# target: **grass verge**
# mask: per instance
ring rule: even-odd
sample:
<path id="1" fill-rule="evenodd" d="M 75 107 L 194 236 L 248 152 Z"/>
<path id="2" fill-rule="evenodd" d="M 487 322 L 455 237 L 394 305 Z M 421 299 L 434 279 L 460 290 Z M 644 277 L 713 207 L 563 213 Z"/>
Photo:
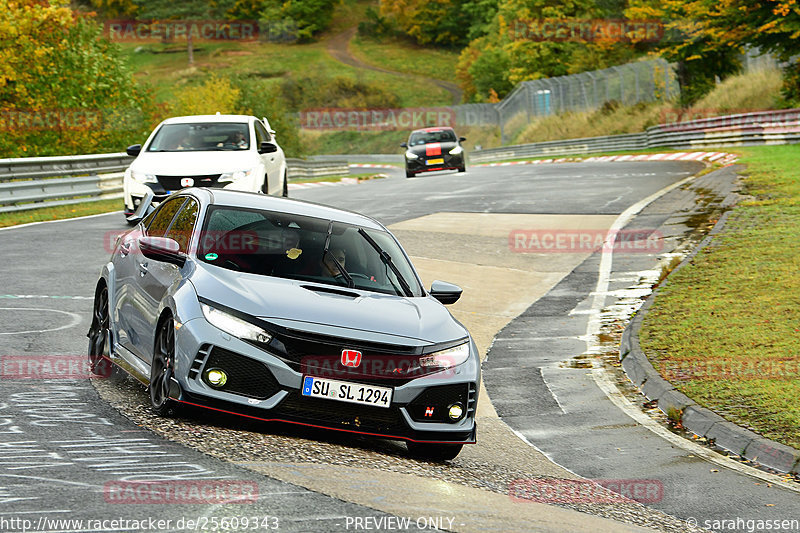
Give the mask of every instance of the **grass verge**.
<path id="1" fill-rule="evenodd" d="M 682 392 L 731 421 L 784 444 L 800 449 L 800 323 L 796 310 L 800 299 L 800 252 L 797 245 L 800 240 L 800 145 L 741 148 L 742 162 L 748 166 L 744 191 L 752 197 L 740 203 L 731 214 L 722 232 L 688 265 L 673 274 L 656 299 L 651 311 L 646 315 L 640 335 L 641 345 L 657 369 Z"/>
<path id="2" fill-rule="evenodd" d="M 79 203 L 61 206 L 39 208 L 20 212 L 0 213 L 0 227 L 5 227 L 34 222 L 47 221 L 74 218 L 83 216 L 106 213 L 117 211 L 121 211 L 122 205 L 122 199 L 113 199 Z"/>

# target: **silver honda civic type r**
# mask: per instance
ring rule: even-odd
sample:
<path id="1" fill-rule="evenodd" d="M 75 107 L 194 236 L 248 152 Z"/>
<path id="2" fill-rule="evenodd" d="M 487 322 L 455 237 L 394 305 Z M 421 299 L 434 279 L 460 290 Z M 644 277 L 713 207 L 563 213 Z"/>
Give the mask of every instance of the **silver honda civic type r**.
<path id="1" fill-rule="evenodd" d="M 317 204 L 251 193 L 191 187 L 169 197 L 153 211 L 147 198 L 136 216 L 139 225 L 119 237 L 96 286 L 92 324 L 89 333 L 89 361 L 96 373 L 112 363 L 148 386 L 153 410 L 163 416 L 173 415 L 187 404 L 268 421 L 280 421 L 405 441 L 412 455 L 441 460 L 452 458 L 476 438 L 475 417 L 480 379 L 480 361 L 470 333 L 443 306 L 459 299 L 461 288 L 438 280 L 426 291 L 403 248 L 384 226 L 370 217 Z"/>

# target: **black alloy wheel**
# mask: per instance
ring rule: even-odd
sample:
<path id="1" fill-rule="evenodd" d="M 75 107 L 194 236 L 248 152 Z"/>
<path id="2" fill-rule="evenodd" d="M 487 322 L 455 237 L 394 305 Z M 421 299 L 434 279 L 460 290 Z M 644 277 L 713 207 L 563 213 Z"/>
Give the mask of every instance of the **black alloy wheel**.
<path id="1" fill-rule="evenodd" d="M 173 416 L 177 413 L 178 403 L 169 397 L 170 386 L 174 371 L 175 337 L 174 321 L 171 317 L 167 317 L 161 323 L 157 334 L 151 367 L 149 390 L 151 405 L 155 413 L 161 416 Z"/>
<path id="2" fill-rule="evenodd" d="M 93 309 L 93 314 L 92 323 L 88 335 L 89 339 L 88 356 L 90 369 L 93 374 L 108 377 L 111 371 L 110 354 L 110 328 L 108 295 L 108 291 L 107 287 L 103 286 L 102 290 L 96 294 Z"/>

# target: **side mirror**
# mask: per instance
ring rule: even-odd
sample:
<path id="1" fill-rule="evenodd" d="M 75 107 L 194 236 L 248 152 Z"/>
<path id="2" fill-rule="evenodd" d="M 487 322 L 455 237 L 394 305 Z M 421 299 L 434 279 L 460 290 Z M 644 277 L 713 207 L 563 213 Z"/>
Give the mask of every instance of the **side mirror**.
<path id="1" fill-rule="evenodd" d="M 127 217 L 127 221 L 131 224 L 137 224 L 156 209 L 152 205 L 154 194 L 152 190 L 148 190 L 145 195 L 141 200 L 139 205 L 134 214 Z"/>
<path id="2" fill-rule="evenodd" d="M 260 154 L 277 152 L 278 148 L 276 145 L 267 141 L 262 141 L 259 147 L 258 152 Z"/>
<path id="3" fill-rule="evenodd" d="M 459 142 L 463 142 L 467 140 L 465 137 L 459 137 Z"/>
<path id="4" fill-rule="evenodd" d="M 141 144 L 137 144 L 127 147 L 126 151 L 127 155 L 135 157 L 139 155 L 142 147 Z"/>
<path id="5" fill-rule="evenodd" d="M 150 259 L 174 264 L 181 267 L 185 264 L 186 256 L 180 252 L 180 246 L 178 242 L 173 239 L 164 237 L 151 237 L 143 236 L 138 239 L 139 248 L 144 256 Z"/>
<path id="6" fill-rule="evenodd" d="M 459 286 L 447 282 L 436 280 L 431 285 L 430 295 L 442 303 L 446 305 L 452 304 L 458 301 L 463 291 Z"/>
<path id="7" fill-rule="evenodd" d="M 408 146 L 406 142 L 404 142 L 399 145 L 404 148 L 408 148 Z"/>

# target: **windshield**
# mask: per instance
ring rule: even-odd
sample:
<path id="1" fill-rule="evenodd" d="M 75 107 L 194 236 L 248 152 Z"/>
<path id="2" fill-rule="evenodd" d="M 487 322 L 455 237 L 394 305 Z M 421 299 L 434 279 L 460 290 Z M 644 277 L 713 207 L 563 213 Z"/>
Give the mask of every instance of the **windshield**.
<path id="1" fill-rule="evenodd" d="M 330 285 L 355 288 L 388 294 L 421 296 L 422 292 L 412 267 L 393 237 L 387 232 L 317 218 L 226 206 L 210 206 L 198 248 L 198 257 L 200 261 L 231 270 L 261 275 L 315 282 Z M 391 258 L 390 265 L 382 258 L 381 250 Z M 359 230 L 369 236 L 368 240 Z"/>
<path id="2" fill-rule="evenodd" d="M 408 144 L 411 146 L 430 143 L 449 142 L 456 142 L 456 137 L 453 130 L 435 130 L 433 131 L 425 131 L 413 132 L 410 137 Z"/>
<path id="3" fill-rule="evenodd" d="M 147 150 L 151 152 L 165 152 L 227 150 L 247 150 L 250 145 L 250 137 L 248 123 L 182 123 L 180 124 L 166 124 L 159 128 Z"/>

